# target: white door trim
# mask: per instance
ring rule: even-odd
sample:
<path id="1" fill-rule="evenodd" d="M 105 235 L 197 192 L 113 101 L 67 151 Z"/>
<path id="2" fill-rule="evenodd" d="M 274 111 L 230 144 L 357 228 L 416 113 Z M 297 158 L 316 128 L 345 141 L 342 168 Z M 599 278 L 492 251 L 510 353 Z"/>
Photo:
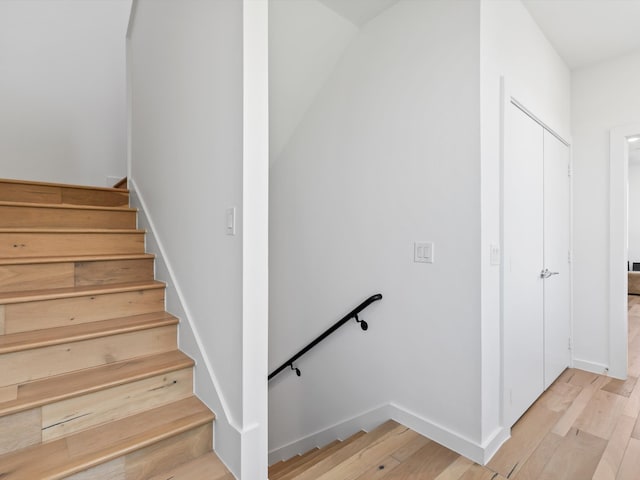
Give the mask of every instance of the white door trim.
<path id="1" fill-rule="evenodd" d="M 625 379 L 627 375 L 627 357 L 628 353 L 627 326 L 627 274 L 624 266 L 627 262 L 628 234 L 628 150 L 627 137 L 640 134 L 640 124 L 631 124 L 610 129 L 610 228 L 609 277 L 609 375 L 616 378 Z"/>

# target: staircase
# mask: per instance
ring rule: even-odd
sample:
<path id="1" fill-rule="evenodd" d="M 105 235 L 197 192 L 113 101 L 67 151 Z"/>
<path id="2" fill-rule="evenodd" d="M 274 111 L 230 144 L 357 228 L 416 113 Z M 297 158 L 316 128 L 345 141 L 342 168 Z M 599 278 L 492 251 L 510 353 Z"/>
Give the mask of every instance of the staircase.
<path id="1" fill-rule="evenodd" d="M 164 310 L 164 284 L 154 280 L 153 256 L 145 253 L 144 231 L 136 230 L 136 211 L 128 207 L 128 190 L 0 180 L 0 479 L 9 480 L 71 479 L 76 480 L 181 480 L 229 480 L 234 478 L 212 452 L 214 414 L 193 394 L 192 360 L 177 349 L 177 319 Z"/>
<path id="2" fill-rule="evenodd" d="M 409 476 L 392 476 L 401 472 L 395 468 L 404 461 L 421 452 L 423 448 L 433 443 L 424 437 L 402 425 L 390 420 L 368 433 L 359 432 L 344 441 L 335 441 L 320 449 L 315 449 L 285 461 L 274 464 L 269 469 L 269 480 L 369 480 L 381 478 L 435 478 L 430 476 L 410 476 L 416 473 L 412 470 L 403 472 Z"/>

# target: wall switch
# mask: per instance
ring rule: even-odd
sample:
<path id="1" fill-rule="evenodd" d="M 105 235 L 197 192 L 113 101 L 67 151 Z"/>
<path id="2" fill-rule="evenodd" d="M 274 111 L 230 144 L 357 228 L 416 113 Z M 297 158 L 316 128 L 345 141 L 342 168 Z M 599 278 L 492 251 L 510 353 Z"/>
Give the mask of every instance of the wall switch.
<path id="1" fill-rule="evenodd" d="M 500 265 L 501 261 L 501 253 L 500 246 L 498 245 L 493 244 L 491 245 L 490 246 L 490 264 L 493 265 Z"/>
<path id="2" fill-rule="evenodd" d="M 236 211 L 235 207 L 226 209 L 226 235 L 236 235 Z"/>
<path id="3" fill-rule="evenodd" d="M 414 262 L 421 263 L 434 263 L 434 246 L 433 242 L 414 242 Z"/>

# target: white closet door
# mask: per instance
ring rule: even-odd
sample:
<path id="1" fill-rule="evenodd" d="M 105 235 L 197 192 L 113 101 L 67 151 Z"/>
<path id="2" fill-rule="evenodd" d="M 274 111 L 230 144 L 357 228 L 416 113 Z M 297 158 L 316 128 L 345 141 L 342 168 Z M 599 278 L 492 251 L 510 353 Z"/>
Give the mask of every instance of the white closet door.
<path id="1" fill-rule="evenodd" d="M 546 390 L 569 364 L 570 358 L 569 344 L 570 332 L 570 265 L 569 260 L 570 238 L 570 181 L 568 173 L 570 158 L 569 148 L 546 130 L 544 134 L 544 267 L 548 272 L 544 281 L 544 333 L 545 341 L 544 386 Z"/>
<path id="2" fill-rule="evenodd" d="M 543 128 L 514 105 L 509 104 L 505 126 L 504 195 L 503 202 L 503 333 L 504 423 L 511 426 L 541 394 L 544 388 L 544 378 L 543 281 L 540 275 L 543 263 Z"/>

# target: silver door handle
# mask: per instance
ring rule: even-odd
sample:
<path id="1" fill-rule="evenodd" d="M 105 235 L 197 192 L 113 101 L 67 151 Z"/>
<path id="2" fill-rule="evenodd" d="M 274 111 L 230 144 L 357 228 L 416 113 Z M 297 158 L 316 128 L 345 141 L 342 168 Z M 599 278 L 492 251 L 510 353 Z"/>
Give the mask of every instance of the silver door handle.
<path id="1" fill-rule="evenodd" d="M 554 272 L 547 270 L 549 269 L 545 269 L 541 271 L 540 276 L 541 278 L 545 279 L 550 277 L 554 275 L 557 275 L 561 272 Z"/>

